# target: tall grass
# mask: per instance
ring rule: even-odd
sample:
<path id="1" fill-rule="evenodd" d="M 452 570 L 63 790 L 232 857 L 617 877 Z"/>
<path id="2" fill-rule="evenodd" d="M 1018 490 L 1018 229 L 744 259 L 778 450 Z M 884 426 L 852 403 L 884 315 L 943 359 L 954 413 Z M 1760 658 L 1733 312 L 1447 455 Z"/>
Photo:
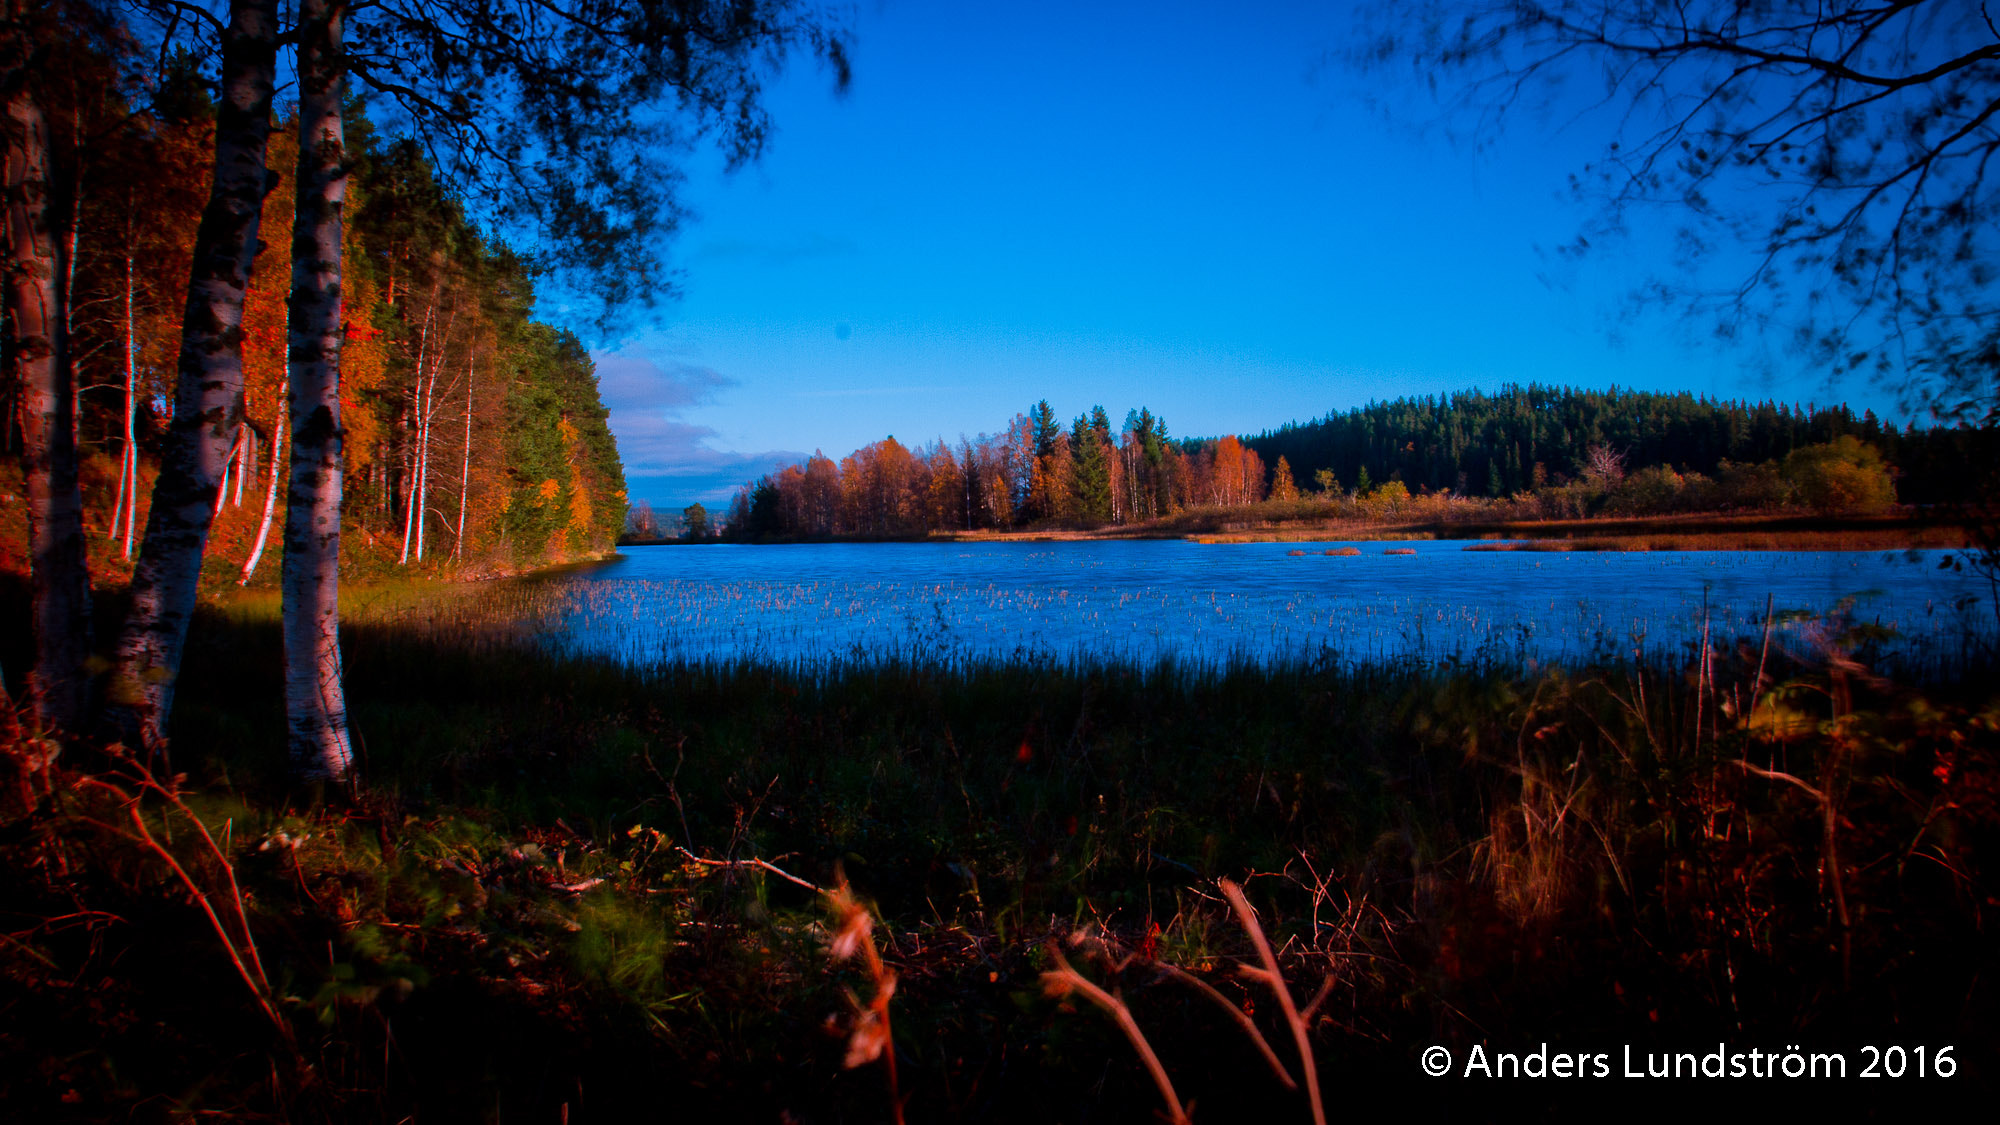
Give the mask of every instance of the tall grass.
<path id="1" fill-rule="evenodd" d="M 343 637 L 369 802 L 321 809 L 285 782 L 275 620 L 256 600 L 205 610 L 192 631 L 174 736 L 194 812 L 225 836 L 269 982 L 321 1086 L 254 1075 L 271 1036 L 216 937 L 150 856 L 78 830 L 62 795 L 97 768 L 84 750 L 34 767 L 45 782 L 6 815 L 7 900 L 19 921 L 4 955 L 16 1011 L 46 1021 L 43 1040 L 9 1039 L 0 1095 L 54 1112 L 66 1087 L 108 1116 L 157 1096 L 293 1119 L 636 1108 L 668 1101 L 694 1115 L 881 1119 L 881 1078 L 841 1067 L 857 1040 L 892 1061 L 909 1120 L 1131 1117 L 1160 1102 L 1117 1028 L 1041 996 L 1049 943 L 1085 934 L 1111 952 L 1092 982 L 1124 1005 L 1180 1098 L 1215 1113 L 1307 1120 L 1306 1074 L 1330 1092 L 1418 1079 L 1414 1054 L 1428 1043 L 1710 1041 L 1719 1036 L 1933 1036 L 1992 1053 L 1991 871 L 2000 837 L 2000 715 L 1988 663 L 1920 690 L 1868 670 L 1865 626 L 1832 620 L 1793 645 L 1711 644 L 1678 659 L 1535 671 L 1507 665 L 861 660 L 634 663 L 548 651 L 505 626 L 511 590 L 360 602 Z M 755 862 L 872 900 L 875 995 L 849 1008 L 826 949 L 855 926 L 854 900 L 829 929 L 820 896 Z M 63 1002 L 65 983 L 118 964 L 126 982 L 97 1013 Z M 51 1085 L 30 1072 L 72 1058 L 118 1070 L 125 1086 Z M 1258 972 L 1328 986 L 1287 1016 Z M 1270 1045 L 1297 1037 L 1310 1055 L 1272 1070 Z M 205 1067 L 220 1076 L 204 1093 L 172 1077 Z M 120 921 L 59 922 L 81 902 Z M 1253 908 L 1264 950 L 1239 921 Z M 185 832 L 166 848 L 206 847 Z"/>

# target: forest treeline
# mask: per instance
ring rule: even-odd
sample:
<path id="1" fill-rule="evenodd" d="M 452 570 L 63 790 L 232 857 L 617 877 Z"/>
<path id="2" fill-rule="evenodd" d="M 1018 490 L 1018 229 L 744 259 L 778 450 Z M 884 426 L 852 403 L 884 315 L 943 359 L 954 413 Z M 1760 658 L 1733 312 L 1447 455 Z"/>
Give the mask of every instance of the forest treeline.
<path id="1" fill-rule="evenodd" d="M 1884 425 L 1870 410 L 1857 417 L 1847 405 L 1820 407 L 1710 399 L 1685 392 L 1599 391 L 1531 384 L 1504 386 L 1491 396 L 1476 390 L 1451 395 L 1398 398 L 1283 426 L 1245 439 L 1267 462 L 1282 458 L 1309 471 L 1328 468 L 1342 482 L 1401 480 L 1414 492 L 1450 490 L 1457 495 L 1500 498 L 1585 477 L 1592 448 L 1606 448 L 1620 456 L 1629 471 L 1658 467 L 1713 477 L 1727 464 L 1740 466 L 1779 461 L 1796 450 L 1850 436 L 1875 449 L 1894 470 L 1898 500 L 1916 505 L 1974 500 L 1975 468 L 1992 465 L 2000 443 L 1992 429 Z"/>
<path id="2" fill-rule="evenodd" d="M 588 353 L 576 336 L 532 319 L 534 270 L 520 255 L 481 235 L 413 140 L 379 143 L 359 105 L 349 105 L 341 394 L 345 428 L 344 563 L 360 570 L 445 563 L 472 570 L 505 570 L 600 554 L 612 547 L 625 513 L 624 477 Z M 171 410 L 194 236 L 208 190 L 216 107 L 190 75 L 147 108 L 128 107 L 103 87 L 75 107 L 81 129 L 103 133 L 82 155 L 68 274 L 71 358 L 78 384 L 78 433 L 85 529 L 101 562 L 130 557 L 146 524 L 159 450 Z M 264 196 L 259 250 L 243 302 L 243 410 L 217 504 L 208 565 L 244 576 L 274 576 L 284 526 L 287 332 L 293 193 L 284 187 L 296 159 L 298 118 L 292 113 L 273 127 L 268 163 L 277 186 Z M 7 384 L 5 442 L 10 467 L 22 444 L 14 384 Z"/>
<path id="3" fill-rule="evenodd" d="M 1318 499 L 1337 517 L 1405 516 L 1410 498 L 1433 496 L 1504 519 L 1718 510 L 1876 511 L 1893 503 L 1961 503 L 1979 500 L 1982 476 L 2000 448 L 1993 429 L 1885 426 L 1870 412 L 1715 400 L 1684 394 L 1508 385 L 1496 393 L 1396 399 L 1247 437 L 1176 439 L 1148 408 L 1131 409 L 1117 428 L 1101 405 L 1064 426 L 1045 400 L 997 432 L 910 447 L 889 436 L 836 461 L 820 453 L 740 488 L 722 526 L 740 539 L 835 536 L 888 537 L 971 530 L 1140 524 L 1198 510 Z"/>

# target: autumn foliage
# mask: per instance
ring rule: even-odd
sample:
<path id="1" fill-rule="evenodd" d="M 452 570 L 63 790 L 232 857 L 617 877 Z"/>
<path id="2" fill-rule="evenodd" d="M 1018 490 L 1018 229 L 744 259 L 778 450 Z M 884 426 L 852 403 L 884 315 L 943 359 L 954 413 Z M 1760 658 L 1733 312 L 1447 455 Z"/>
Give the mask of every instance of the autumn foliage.
<path id="1" fill-rule="evenodd" d="M 355 159 L 347 208 L 341 389 L 344 420 L 348 565 L 367 571 L 402 565 L 497 571 L 602 554 L 610 549 L 625 515 L 624 483 L 589 355 L 574 335 L 532 321 L 533 269 L 507 248 L 484 238 L 414 144 L 379 145 L 359 114 L 349 133 Z M 82 171 L 72 308 L 80 398 L 86 528 L 99 566 L 115 571 L 125 565 L 114 505 L 130 489 L 138 496 L 134 524 L 144 527 L 155 458 L 171 402 L 192 241 L 206 191 L 215 114 L 203 95 L 191 88 L 129 118 Z M 286 428 L 287 320 L 296 122 L 286 118 L 274 128 L 267 161 L 277 186 L 265 196 L 258 255 L 244 311 L 244 425 L 223 486 L 209 564 L 216 574 L 236 574 L 252 552 L 264 514 L 275 437 Z M 129 349 L 138 482 L 125 479 L 124 410 Z M 256 575 L 274 580 L 281 535 L 272 532 Z M 282 526 L 285 489 L 279 487 L 271 520 Z"/>

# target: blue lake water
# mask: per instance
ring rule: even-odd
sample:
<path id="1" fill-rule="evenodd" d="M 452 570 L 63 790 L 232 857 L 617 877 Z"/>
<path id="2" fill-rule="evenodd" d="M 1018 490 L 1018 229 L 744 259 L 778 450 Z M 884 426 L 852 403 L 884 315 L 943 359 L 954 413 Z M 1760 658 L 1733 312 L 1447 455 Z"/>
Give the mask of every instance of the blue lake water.
<path id="1" fill-rule="evenodd" d="M 552 646 L 637 661 L 758 659 L 790 663 L 849 658 L 1275 661 L 1295 659 L 1578 662 L 1639 656 L 1672 659 L 1699 642 L 1705 620 L 1718 644 L 1759 635 L 1768 597 L 1777 610 L 1825 616 L 1847 607 L 1852 620 L 1895 629 L 1894 657 L 1933 667 L 1957 662 L 1970 645 L 1993 639 L 1994 613 L 1982 580 L 1938 567 L 1948 552 L 1614 552 L 1466 551 L 1464 542 L 1202 544 L 1180 540 L 1078 542 L 826 544 L 628 548 L 621 559 L 537 584 L 532 626 Z M 1802 651 L 1822 642 L 1825 621 L 1787 619 L 1774 628 L 1773 643 Z M 1359 556 L 1329 556 L 1321 552 L 1350 545 Z"/>

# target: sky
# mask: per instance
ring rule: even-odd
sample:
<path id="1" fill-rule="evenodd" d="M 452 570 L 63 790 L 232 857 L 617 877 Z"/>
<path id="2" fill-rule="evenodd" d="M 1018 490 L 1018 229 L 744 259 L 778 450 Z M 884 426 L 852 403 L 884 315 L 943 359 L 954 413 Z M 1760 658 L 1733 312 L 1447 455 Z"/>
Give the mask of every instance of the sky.
<path id="1" fill-rule="evenodd" d="M 692 217 L 670 249 L 682 292 L 594 354 L 633 502 L 722 504 L 743 483 L 819 449 L 836 458 L 889 434 L 908 445 L 996 431 L 1044 397 L 1065 421 L 1101 403 L 1116 420 L 1145 405 L 1182 437 L 1248 434 L 1382 399 L 1533 381 L 1801 402 L 1840 399 L 1888 413 L 1864 388 L 1839 388 L 1756 345 L 1721 347 L 1697 324 L 1623 311 L 1634 288 L 1670 265 L 1668 239 L 1645 226 L 1577 261 L 1555 254 L 1591 215 L 1566 189 L 1568 175 L 1603 149 L 1611 123 L 1588 112 L 1516 113 L 1504 134 L 1452 137 L 1427 98 L 1381 98 L 1385 85 L 1333 62 L 1352 35 L 1342 3 L 1144 4 L 866 0 L 854 15 L 853 85 L 837 97 L 829 74 L 800 59 L 766 91 L 777 129 L 760 162 L 731 174 L 700 152 L 679 158 Z"/>

